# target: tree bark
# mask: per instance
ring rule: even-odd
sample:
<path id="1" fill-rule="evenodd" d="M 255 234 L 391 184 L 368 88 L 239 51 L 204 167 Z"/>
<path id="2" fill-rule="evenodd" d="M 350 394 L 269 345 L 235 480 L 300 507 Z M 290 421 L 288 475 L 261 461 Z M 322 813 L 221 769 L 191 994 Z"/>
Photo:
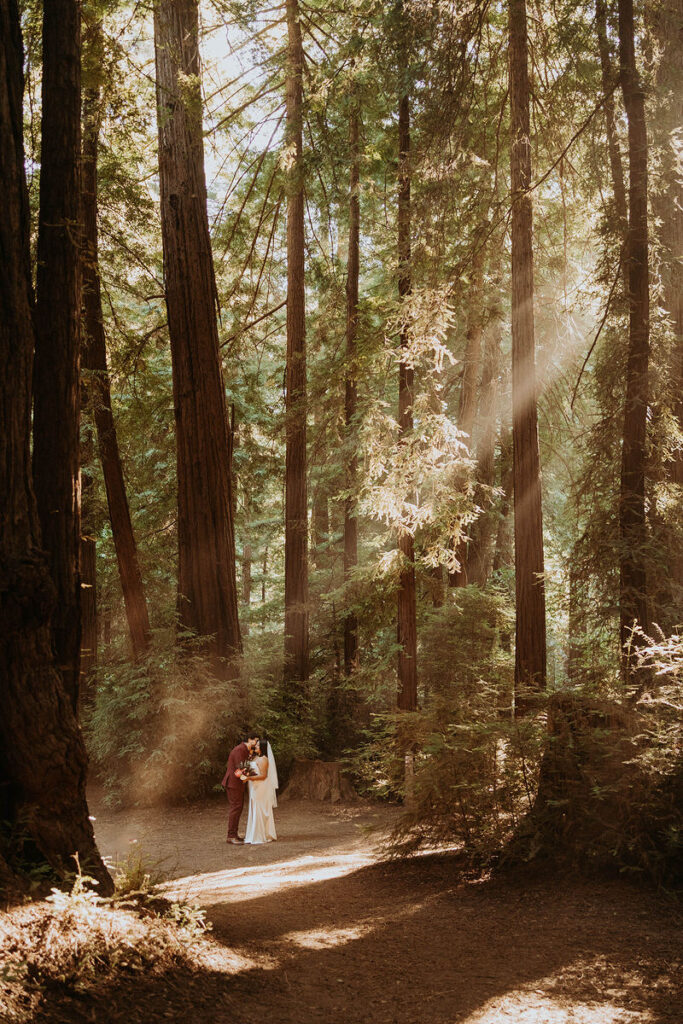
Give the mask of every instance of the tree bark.
<path id="1" fill-rule="evenodd" d="M 79 568 L 80 530 L 79 442 L 80 394 L 79 384 L 81 291 L 79 246 L 80 192 L 80 5 L 77 0 L 56 0 L 43 6 L 43 50 L 41 162 L 34 375 L 33 454 L 33 479 L 43 542 L 58 595 L 51 626 L 58 668 L 75 709 L 78 702 L 80 642 L 80 591 Z"/>
<path id="2" fill-rule="evenodd" d="M 285 605 L 285 684 L 299 690 L 308 678 L 308 523 L 307 490 L 305 297 L 303 144 L 302 140 L 303 106 L 302 80 L 303 66 L 303 48 L 297 0 L 287 0 L 288 55 L 286 89 L 286 139 L 291 162 L 288 173 L 287 242 L 287 341 L 286 386 Z"/>
<path id="3" fill-rule="evenodd" d="M 533 212 L 530 192 L 531 170 L 527 21 L 525 0 L 510 0 L 509 4 L 512 214 L 512 368 L 513 452 L 516 612 L 515 690 L 517 708 L 524 703 L 524 689 L 544 689 L 546 680 L 546 642 L 541 479 L 538 439 L 533 298 Z"/>
<path id="4" fill-rule="evenodd" d="M 347 493 L 344 504 L 344 578 L 347 585 L 358 560 L 358 535 L 355 502 L 355 492 L 357 484 L 357 458 L 358 435 L 356 419 L 357 411 L 357 346 L 360 260 L 360 194 L 359 106 L 355 93 L 350 99 L 349 128 L 349 231 L 346 288 L 345 441 L 345 485 Z M 344 619 L 344 672 L 348 678 L 358 665 L 358 621 L 355 613 L 349 610 Z"/>
<path id="5" fill-rule="evenodd" d="M 98 262 L 97 191 L 97 170 L 101 96 L 99 86 L 86 91 L 84 98 L 83 119 L 82 198 L 84 246 L 82 266 L 83 284 L 84 338 L 82 359 L 83 369 L 90 371 L 89 388 L 97 434 L 99 454 L 102 466 L 111 525 L 133 654 L 136 661 L 144 657 L 149 645 L 150 631 L 149 617 L 127 496 L 112 407 L 101 299 L 101 292 Z"/>
<path id="6" fill-rule="evenodd" d="M 596 0 L 595 6 L 596 14 L 596 28 L 601 67 L 602 85 L 603 93 L 606 98 L 603 106 L 610 164 L 616 211 L 619 224 L 619 232 L 622 239 L 626 236 L 628 217 L 627 203 L 622 159 L 615 122 L 615 110 L 613 92 L 617 79 L 614 73 L 607 33 L 607 9 L 606 0 Z"/>
<path id="7" fill-rule="evenodd" d="M 636 624 L 649 633 L 645 557 L 647 538 L 645 511 L 646 424 L 647 420 L 649 343 L 648 226 L 647 221 L 648 147 L 645 117 L 644 92 L 636 67 L 632 0 L 619 0 L 620 75 L 628 126 L 629 152 L 629 224 L 627 250 L 629 282 L 629 336 L 621 470 L 620 505 L 620 618 L 624 673 L 628 676 L 632 674 L 634 660 L 629 643 L 632 627 Z"/>
<path id="8" fill-rule="evenodd" d="M 97 851 L 85 797 L 87 756 L 72 704 L 73 693 L 66 691 L 61 674 L 55 669 L 50 623 L 57 596 L 41 546 L 40 525 L 31 479 L 30 433 L 32 358 L 35 344 L 29 254 L 29 208 L 24 172 L 23 127 L 23 50 L 16 0 L 0 0 L 0 179 L 3 183 L 3 215 L 0 219 L 0 249 L 6 261 L 0 282 L 0 463 L 0 658 L 0 814 L 9 827 L 0 831 L 0 880 L 8 887 L 26 866 L 49 864 L 60 876 L 73 871 L 76 851 L 84 870 L 99 881 L 101 894 L 113 892 L 113 885 Z"/>
<path id="9" fill-rule="evenodd" d="M 202 132 L 197 0 L 158 0 L 154 14 L 162 232 L 166 298 L 171 349 L 176 430 L 178 491 L 179 616 L 181 624 L 205 640 L 216 674 L 230 676 L 236 673 L 235 656 L 241 651 L 236 578 L 232 487 L 229 469 L 229 439 L 216 316 L 217 297 L 208 223 Z"/>
<path id="10" fill-rule="evenodd" d="M 657 78 L 657 89 L 661 98 L 656 125 L 664 138 L 662 160 L 664 191 L 657 199 L 656 211 L 661 225 L 663 303 L 670 320 L 673 339 L 670 364 L 673 398 L 673 411 L 679 431 L 683 437 L 683 172 L 676 143 L 683 120 L 683 71 L 681 67 L 680 55 L 683 44 L 683 0 L 664 0 L 657 14 L 655 29 L 661 48 L 661 55 Z M 683 601 L 683 538 L 680 524 L 673 524 L 667 545 L 671 560 L 671 607 L 660 616 L 659 623 L 664 629 L 666 623 L 672 626 L 681 623 Z M 683 491 L 683 444 L 679 445 L 667 467 L 670 482 Z"/>
<path id="11" fill-rule="evenodd" d="M 249 543 L 245 542 L 243 547 L 242 570 L 242 601 L 248 617 L 249 613 L 251 598 L 252 572 L 252 549 Z M 249 619 L 247 618 L 243 626 L 243 635 L 249 636 Z"/>
<path id="12" fill-rule="evenodd" d="M 407 530 L 400 530 L 398 541 L 401 560 L 398 595 L 397 619 L 398 667 L 398 709 L 414 711 L 417 707 L 417 638 L 416 613 L 416 585 L 414 561 L 414 538 Z M 399 98 L 398 138 L 399 148 L 398 194 L 398 261 L 399 265 L 398 288 L 400 300 L 405 299 L 411 292 L 411 180 L 410 157 L 410 98 L 404 91 Z M 405 357 L 408 347 L 407 329 L 403 328 L 400 337 L 401 355 L 399 366 L 398 418 L 399 440 L 407 440 L 413 429 L 413 400 L 414 370 Z"/>

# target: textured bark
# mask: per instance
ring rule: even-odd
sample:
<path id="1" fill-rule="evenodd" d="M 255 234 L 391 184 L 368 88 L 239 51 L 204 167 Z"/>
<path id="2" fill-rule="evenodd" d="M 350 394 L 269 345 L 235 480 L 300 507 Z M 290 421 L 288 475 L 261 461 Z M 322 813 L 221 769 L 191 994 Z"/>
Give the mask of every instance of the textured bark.
<path id="1" fill-rule="evenodd" d="M 83 116 L 82 199 L 83 227 L 83 259 L 82 263 L 84 330 L 82 361 L 83 369 L 90 371 L 88 388 L 96 426 L 99 454 L 102 466 L 113 538 L 134 658 L 139 661 L 148 649 L 150 637 L 149 617 L 129 507 L 112 408 L 98 264 L 97 193 L 97 168 L 99 127 L 100 89 L 96 88 L 85 92 Z"/>
<path id="2" fill-rule="evenodd" d="M 358 535 L 355 505 L 355 491 L 357 484 L 357 456 L 358 436 L 356 420 L 357 408 L 357 346 L 360 260 L 360 195 L 359 109 L 356 97 L 352 95 L 349 119 L 349 152 L 350 162 L 349 185 L 349 231 L 346 288 L 346 357 L 345 380 L 345 484 L 347 495 L 344 504 L 344 579 L 347 584 L 358 561 Z M 348 678 L 358 664 L 358 623 L 356 613 L 348 612 L 344 619 L 344 672 Z"/>
<path id="3" fill-rule="evenodd" d="M 620 616 L 622 645 L 627 645 L 633 625 L 637 624 L 647 633 L 649 629 L 646 586 L 645 550 L 647 539 L 645 512 L 646 425 L 647 421 L 649 344 L 648 229 L 647 218 L 647 171 L 648 149 L 643 88 L 636 69 L 632 0 L 619 0 L 620 73 L 628 124 L 629 152 L 629 223 L 627 253 L 629 280 L 629 337 L 621 470 L 620 508 Z M 623 670 L 629 675 L 633 666 L 628 649 L 624 648 Z"/>
<path id="4" fill-rule="evenodd" d="M 12 886 L 17 859 L 25 866 L 50 864 L 60 875 L 74 870 L 74 852 L 87 872 L 100 881 L 100 892 L 109 893 L 114 888 L 96 849 L 85 797 L 86 753 L 72 705 L 53 660 L 50 621 L 57 594 L 41 547 L 40 526 L 31 480 L 30 433 L 32 359 L 34 348 L 33 304 L 29 258 L 29 223 L 22 134 L 23 54 L 16 0 L 0 0 L 0 179 L 3 183 L 3 215 L 0 219 L 0 249 L 6 261 L 0 279 L 0 477 L 0 679 L 0 793 L 2 820 L 10 826 L 0 831 L 0 879 L 5 887 Z"/>
<path id="5" fill-rule="evenodd" d="M 81 294 L 79 245 L 80 157 L 80 5 L 77 0 L 56 0 L 43 6 L 43 49 L 41 161 L 34 374 L 33 479 L 43 541 L 57 593 L 57 602 L 52 618 L 52 640 L 65 687 L 75 709 L 78 702 L 80 639 L 80 592 L 79 569 L 80 529 L 79 450 L 80 395 L 79 388 Z"/>
<path id="6" fill-rule="evenodd" d="M 622 159 L 615 122 L 615 110 L 613 92 L 617 77 L 614 72 L 607 33 L 607 7 L 606 0 L 596 0 L 595 6 L 596 14 L 596 27 L 601 68 L 603 94 L 606 98 L 603 106 L 610 164 L 616 211 L 622 238 L 626 236 L 628 213 Z"/>
<path id="7" fill-rule="evenodd" d="M 206 641 L 217 674 L 234 675 L 234 656 L 242 649 L 239 625 L 226 402 L 219 353 L 216 313 L 216 289 L 208 223 L 202 130 L 197 0 L 159 0 L 154 11 L 162 231 L 166 299 L 171 347 L 176 434 L 178 490 L 179 621 Z"/>
<path id="8" fill-rule="evenodd" d="M 528 191 L 531 183 L 531 165 L 527 23 L 525 0 L 509 0 L 511 139 L 512 217 L 512 371 L 513 451 L 516 613 L 515 693 L 518 708 L 524 688 L 543 689 L 546 681 L 546 642 L 541 480 L 538 438 L 533 297 L 533 217 L 531 196 Z"/>
<path id="9" fill-rule="evenodd" d="M 490 489 L 495 485 L 495 450 L 497 431 L 498 378 L 501 357 L 502 311 L 497 298 L 490 311 L 490 319 L 484 334 L 484 345 L 479 408 L 481 431 L 477 448 L 477 482 L 486 489 L 476 495 L 483 510 L 473 526 L 472 537 L 468 554 L 468 581 L 484 587 L 491 572 L 496 511 L 490 504 Z"/>
<path id="10" fill-rule="evenodd" d="M 414 711 L 417 707 L 417 655 L 416 586 L 414 560 L 414 538 L 409 532 L 401 530 L 398 539 L 401 562 L 399 582 L 397 616 L 398 670 L 398 709 Z M 399 145 L 398 211 L 398 256 L 399 268 L 398 287 L 400 299 L 404 299 L 411 292 L 411 181 L 410 158 L 410 99 L 404 92 L 399 99 L 398 141 Z M 402 356 L 399 364 L 398 422 L 400 439 L 407 439 L 413 429 L 413 369 Z M 403 354 L 409 346 L 406 329 L 401 332 L 400 346 Z"/>
<path id="11" fill-rule="evenodd" d="M 286 89 L 286 137 L 292 160 L 288 174 L 287 241 L 287 344 L 286 391 L 285 602 L 285 683 L 298 689 L 308 679 L 308 540 L 306 418 L 306 361 L 304 251 L 304 203 L 302 153 L 302 91 L 303 49 L 297 0 L 287 0 L 288 54 Z"/>

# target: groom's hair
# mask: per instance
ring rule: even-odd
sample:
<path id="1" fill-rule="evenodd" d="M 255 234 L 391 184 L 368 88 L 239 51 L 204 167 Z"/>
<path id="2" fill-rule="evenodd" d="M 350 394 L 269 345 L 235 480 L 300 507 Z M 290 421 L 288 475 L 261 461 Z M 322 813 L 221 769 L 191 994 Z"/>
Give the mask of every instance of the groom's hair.
<path id="1" fill-rule="evenodd" d="M 261 736 L 257 730 L 251 729 L 246 732 L 245 737 L 245 741 L 252 739 L 257 739 Z"/>

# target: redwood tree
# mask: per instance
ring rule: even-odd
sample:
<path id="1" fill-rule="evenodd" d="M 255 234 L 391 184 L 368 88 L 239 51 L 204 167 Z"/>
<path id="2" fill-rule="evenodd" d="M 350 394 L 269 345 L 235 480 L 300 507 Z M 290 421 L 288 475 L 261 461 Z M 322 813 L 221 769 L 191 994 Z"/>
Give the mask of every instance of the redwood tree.
<path id="1" fill-rule="evenodd" d="M 620 77 L 628 125 L 629 171 L 629 210 L 627 254 L 629 297 L 629 334 L 621 470 L 620 509 L 620 614 L 622 645 L 628 645 L 634 623 L 647 633 L 649 629 L 646 586 L 645 551 L 647 540 L 645 509 L 646 431 L 647 425 L 649 341 L 649 286 L 647 200 L 648 172 L 648 146 L 645 115 L 645 93 L 636 68 L 633 7 L 632 0 L 619 0 Z M 632 667 L 632 658 L 624 648 L 624 669 L 628 672 Z"/>
<path id="2" fill-rule="evenodd" d="M 82 206 L 83 218 L 83 299 L 84 321 L 83 367 L 90 372 L 90 391 L 111 525 L 133 654 L 137 661 L 144 656 L 150 640 L 150 624 L 125 484 L 112 408 L 98 262 L 97 189 L 97 170 L 101 96 L 99 84 L 85 90 L 83 110 Z M 97 25 L 89 36 L 92 46 L 96 51 L 101 29 Z"/>
<path id="3" fill-rule="evenodd" d="M 216 309 L 217 297 L 208 221 L 202 128 L 198 18 L 198 0 L 159 0 L 154 9 L 154 19 L 162 233 L 166 299 L 171 348 L 177 455 L 178 503 L 178 606 L 180 622 L 206 641 L 217 674 L 232 674 L 231 660 L 241 650 L 236 579 L 234 534 L 225 392 L 220 361 Z"/>
<path id="4" fill-rule="evenodd" d="M 414 537 L 406 530 L 400 530 L 398 540 L 401 559 L 397 612 L 398 672 L 398 707 L 402 710 L 415 710 L 417 706 L 417 654 L 416 587 L 414 560 Z M 404 89 L 399 97 L 398 135 L 399 157 L 398 204 L 398 260 L 399 266 L 398 287 L 400 299 L 405 299 L 411 292 L 411 182 L 410 159 L 410 97 Z M 413 386 L 414 370 L 405 357 L 408 346 L 407 327 L 401 330 L 401 356 L 399 362 L 398 422 L 400 439 L 407 439 L 413 429 Z"/>
<path id="5" fill-rule="evenodd" d="M 350 163 L 349 186 L 349 228 L 346 291 L 346 360 L 345 383 L 345 425 L 346 429 L 345 484 L 347 492 L 344 505 L 344 574 L 346 582 L 358 560 L 358 535 L 354 496 L 357 473 L 357 434 L 356 425 L 357 399 L 357 350 L 360 250 L 360 211 L 359 188 L 360 177 L 359 114 L 357 97 L 353 94 L 350 100 L 349 125 L 349 151 Z M 344 621 L 344 670 L 348 677 L 358 662 L 358 622 L 355 613 L 351 611 L 346 614 Z"/>
<path id="6" fill-rule="evenodd" d="M 70 698 L 55 667 L 50 621 L 58 595 L 43 553 L 36 502 L 31 483 L 30 438 L 32 360 L 34 348 L 33 304 L 29 258 L 29 215 L 24 170 L 23 127 L 23 51 L 16 0 L 0 0 L 0 179 L 3 183 L 3 215 L 0 219 L 0 246 L 5 262 L 0 279 L 0 491 L 0 701 L 0 817 L 10 827 L 0 830 L 0 887 L 11 887 L 21 866 L 48 864 L 60 874 L 75 870 L 73 854 L 78 852 L 81 866 L 100 882 L 100 892 L 109 893 L 114 887 L 97 851 L 85 797 L 86 753 Z"/>
<path id="7" fill-rule="evenodd" d="M 80 52 L 80 5 L 78 0 L 54 0 L 43 5 L 42 130 L 35 339 L 33 433 L 33 478 L 43 542 L 58 596 L 51 625 L 57 664 L 72 702 L 77 707 L 80 652 L 80 584 L 79 571 L 80 523 L 79 450 L 80 394 L 79 386 L 81 293 L 79 242 L 81 75 Z"/>
<path id="8" fill-rule="evenodd" d="M 509 0 L 509 85 L 511 112 L 512 255 L 512 391 L 513 423 L 513 481 L 516 605 L 515 690 L 518 699 L 524 688 L 540 689 L 546 686 L 546 640 L 541 478 L 538 438 L 533 297 L 533 219 L 531 193 L 531 164 L 527 20 L 525 0 Z M 523 698 L 517 700 L 518 709 L 523 706 Z"/>
<path id="9" fill-rule="evenodd" d="M 287 0 L 286 9 L 288 36 L 286 91 L 286 141 L 290 160 L 287 178 L 287 332 L 285 424 L 286 438 L 285 493 L 285 681 L 297 687 L 307 680 L 309 653 L 307 463 L 306 436 L 306 367 L 303 152 L 302 132 L 303 120 L 303 50 L 298 0 Z"/>

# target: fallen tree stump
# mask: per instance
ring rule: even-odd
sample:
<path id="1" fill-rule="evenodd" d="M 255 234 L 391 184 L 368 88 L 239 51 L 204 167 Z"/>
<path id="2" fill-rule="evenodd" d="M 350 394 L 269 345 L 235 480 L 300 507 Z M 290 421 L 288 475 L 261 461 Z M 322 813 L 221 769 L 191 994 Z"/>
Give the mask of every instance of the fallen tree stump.
<path id="1" fill-rule="evenodd" d="M 296 758 L 292 767 L 288 783 L 280 799 L 299 799 L 334 803 L 358 801 L 359 797 L 349 780 L 344 776 L 342 762 L 330 762 L 301 758 Z"/>

